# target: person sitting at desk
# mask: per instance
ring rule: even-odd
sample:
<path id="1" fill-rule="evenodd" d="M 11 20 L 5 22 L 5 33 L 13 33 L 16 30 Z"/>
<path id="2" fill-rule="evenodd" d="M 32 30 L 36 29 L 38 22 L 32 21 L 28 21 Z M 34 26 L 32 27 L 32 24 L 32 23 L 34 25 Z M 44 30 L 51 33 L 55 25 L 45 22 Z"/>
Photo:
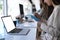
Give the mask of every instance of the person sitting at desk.
<path id="1" fill-rule="evenodd" d="M 60 40 L 60 0 L 44 0 L 45 3 L 49 6 L 53 5 L 54 9 L 52 13 L 46 22 L 46 20 L 41 21 L 43 22 L 40 21 L 40 24 L 42 25 L 39 25 L 41 29 L 45 36 L 45 38 L 41 37 L 42 39 L 43 40 Z"/>
<path id="2" fill-rule="evenodd" d="M 17 21 L 23 22 L 24 21 L 23 18 L 19 17 L 21 16 L 19 15 L 15 18 L 19 20 Z"/>

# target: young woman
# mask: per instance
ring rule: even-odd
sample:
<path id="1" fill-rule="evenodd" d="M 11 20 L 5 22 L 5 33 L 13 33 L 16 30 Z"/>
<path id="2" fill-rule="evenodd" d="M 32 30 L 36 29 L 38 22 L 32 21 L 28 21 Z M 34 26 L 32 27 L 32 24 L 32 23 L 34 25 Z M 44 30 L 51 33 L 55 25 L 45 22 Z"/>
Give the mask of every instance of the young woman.
<path id="1" fill-rule="evenodd" d="M 54 7 L 52 6 L 48 6 L 45 2 L 44 4 L 44 0 L 40 0 L 40 4 L 41 10 L 40 14 L 35 13 L 35 16 L 40 19 L 40 22 L 43 18 L 45 20 L 49 20 L 48 19 L 52 12 Z M 37 29 L 37 38 L 40 36 L 41 30 L 40 31 L 40 26 L 38 26 Z M 40 25 L 39 23 L 38 25 Z"/>
<path id="2" fill-rule="evenodd" d="M 43 34 L 44 32 L 45 38 L 40 37 L 43 39 L 41 40 L 60 40 L 60 0 L 44 0 L 45 3 L 49 6 L 53 5 L 54 7 L 54 9 L 52 13 L 47 21 L 43 21 L 39 23 L 41 23 L 40 29 L 41 27 Z M 44 22 L 45 22 L 45 23 L 44 24 Z"/>

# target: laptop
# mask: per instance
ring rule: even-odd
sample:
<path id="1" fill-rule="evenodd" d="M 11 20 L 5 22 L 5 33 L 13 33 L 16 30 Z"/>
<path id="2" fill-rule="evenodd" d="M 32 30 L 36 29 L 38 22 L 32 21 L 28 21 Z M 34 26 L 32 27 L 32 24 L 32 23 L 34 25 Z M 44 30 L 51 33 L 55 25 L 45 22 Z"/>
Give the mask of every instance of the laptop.
<path id="1" fill-rule="evenodd" d="M 3 23 L 8 34 L 15 34 L 19 35 L 17 34 L 23 35 L 27 35 L 29 33 L 30 29 L 26 29 L 16 28 L 14 24 L 11 16 L 4 16 L 2 17 L 1 18 Z"/>

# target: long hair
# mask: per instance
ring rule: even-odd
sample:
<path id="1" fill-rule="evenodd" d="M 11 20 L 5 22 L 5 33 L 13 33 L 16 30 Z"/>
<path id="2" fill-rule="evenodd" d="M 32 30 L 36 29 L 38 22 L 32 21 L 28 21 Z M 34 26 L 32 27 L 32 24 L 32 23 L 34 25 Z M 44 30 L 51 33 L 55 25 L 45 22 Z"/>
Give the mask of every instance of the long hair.
<path id="1" fill-rule="evenodd" d="M 60 4 L 60 0 L 52 0 L 55 5 L 59 5 Z"/>
<path id="2" fill-rule="evenodd" d="M 48 6 L 45 2 L 44 4 L 44 0 L 40 0 L 40 7 L 44 9 L 43 14 L 41 16 L 47 20 L 51 14 L 53 10 L 53 6 Z"/>

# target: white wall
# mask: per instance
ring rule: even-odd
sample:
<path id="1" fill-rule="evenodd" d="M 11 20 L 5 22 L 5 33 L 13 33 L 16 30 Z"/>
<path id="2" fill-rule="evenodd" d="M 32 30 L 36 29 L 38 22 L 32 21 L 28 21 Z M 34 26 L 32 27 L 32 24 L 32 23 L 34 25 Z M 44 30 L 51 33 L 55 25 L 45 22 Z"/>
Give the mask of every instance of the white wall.
<path id="1" fill-rule="evenodd" d="M 40 0 L 32 0 L 36 7 L 37 12 L 39 9 L 40 11 Z"/>
<path id="2" fill-rule="evenodd" d="M 29 0 L 17 0 L 19 1 L 15 0 L 10 0 L 6 1 L 8 2 L 8 15 L 10 15 L 14 18 L 12 19 L 15 20 L 15 17 L 19 15 L 20 15 L 19 6 L 19 4 L 23 4 L 24 8 L 24 14 L 26 15 L 32 13 L 32 9 L 31 4 L 27 1 Z"/>
<path id="3" fill-rule="evenodd" d="M 20 0 L 19 3 L 22 4 L 23 4 L 24 8 L 24 15 L 32 14 L 32 7 L 31 3 L 27 0 Z"/>
<path id="4" fill-rule="evenodd" d="M 19 4 L 17 0 L 10 0 L 6 1 L 8 2 L 8 15 L 11 15 L 14 21 L 15 20 L 16 20 L 15 18 L 18 14 L 19 16 L 20 11 L 19 13 L 19 5 L 17 4 Z"/>

